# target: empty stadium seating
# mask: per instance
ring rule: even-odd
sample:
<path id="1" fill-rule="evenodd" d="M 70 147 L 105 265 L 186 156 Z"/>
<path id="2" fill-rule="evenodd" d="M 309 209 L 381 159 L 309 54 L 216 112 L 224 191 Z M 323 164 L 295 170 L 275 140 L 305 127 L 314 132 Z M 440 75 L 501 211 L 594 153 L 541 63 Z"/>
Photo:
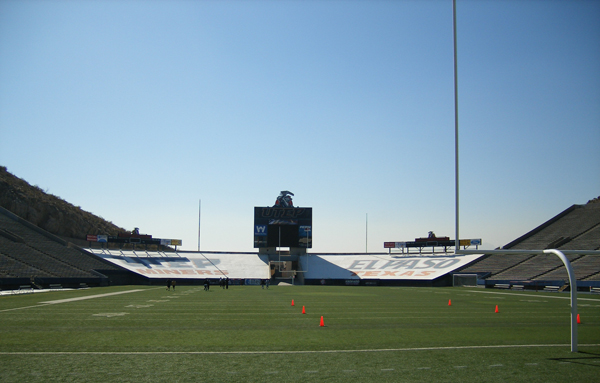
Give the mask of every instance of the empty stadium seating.
<path id="1" fill-rule="evenodd" d="M 119 268 L 92 255 L 88 255 L 76 249 L 69 247 L 67 243 L 26 223 L 3 210 L 0 213 L 0 275 L 4 278 L 99 278 L 103 276 L 94 270 L 119 270 Z"/>
<path id="2" fill-rule="evenodd" d="M 574 205 L 559 214 L 526 234 L 506 245 L 503 249 L 514 250 L 539 250 L 553 248 L 560 250 L 600 250 L 600 203 L 589 203 L 585 205 Z M 512 254 L 491 254 L 459 271 L 462 273 L 469 273 L 488 274 L 484 277 L 491 283 L 495 281 L 548 281 L 568 281 L 568 274 L 561 260 L 554 255 Z M 600 280 L 600 255 L 567 255 L 578 281 L 591 282 Z"/>

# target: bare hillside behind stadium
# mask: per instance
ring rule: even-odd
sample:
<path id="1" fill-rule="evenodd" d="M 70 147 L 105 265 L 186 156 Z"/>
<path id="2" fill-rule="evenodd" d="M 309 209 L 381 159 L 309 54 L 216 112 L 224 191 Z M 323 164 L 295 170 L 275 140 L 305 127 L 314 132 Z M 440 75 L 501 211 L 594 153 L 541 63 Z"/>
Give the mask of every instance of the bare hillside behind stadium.
<path id="1" fill-rule="evenodd" d="M 34 186 L 8 172 L 6 167 L 0 165 L 0 206 L 41 228 L 55 235 L 74 239 L 85 240 L 87 234 L 103 234 L 114 235 L 127 231 L 104 219 L 82 209 L 56 196 L 47 193 L 38 186 Z"/>

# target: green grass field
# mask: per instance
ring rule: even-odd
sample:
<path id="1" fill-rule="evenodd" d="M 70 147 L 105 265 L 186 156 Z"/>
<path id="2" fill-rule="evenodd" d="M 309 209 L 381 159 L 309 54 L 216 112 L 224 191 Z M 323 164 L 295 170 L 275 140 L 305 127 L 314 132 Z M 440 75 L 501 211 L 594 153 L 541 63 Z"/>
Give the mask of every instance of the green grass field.
<path id="1" fill-rule="evenodd" d="M 262 290 L 260 286 L 231 286 L 228 291 L 214 286 L 206 293 L 201 286 L 178 286 L 175 292 L 154 286 L 120 286 L 0 297 L 0 382 L 190 382 L 243 381 L 390 381 L 561 382 L 595 382 L 600 372 L 600 297 L 580 293 L 578 305 L 582 323 L 578 327 L 579 353 L 570 353 L 570 314 L 569 295 L 561 293 L 518 292 L 471 288 L 276 286 Z M 83 300 L 61 301 L 66 299 L 122 292 Z M 319 326 L 322 315 L 325 327 Z"/>

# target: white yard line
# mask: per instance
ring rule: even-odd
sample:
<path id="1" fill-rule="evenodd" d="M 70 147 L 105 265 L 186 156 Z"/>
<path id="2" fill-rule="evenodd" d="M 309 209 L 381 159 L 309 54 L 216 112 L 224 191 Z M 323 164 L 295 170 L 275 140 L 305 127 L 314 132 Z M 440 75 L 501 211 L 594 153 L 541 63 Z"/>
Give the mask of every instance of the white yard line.
<path id="1" fill-rule="evenodd" d="M 42 307 L 53 304 L 65 303 L 70 302 L 91 299 L 123 294 L 142 291 L 144 291 L 147 289 L 136 289 L 132 290 L 117 292 L 102 294 L 93 295 L 73 298 L 57 300 L 42 302 L 38 302 L 41 304 L 30 306 L 20 307 L 8 309 L 0 310 L 0 313 L 5 312 L 18 310 L 38 307 Z"/>
<path id="2" fill-rule="evenodd" d="M 86 355 L 150 355 L 213 355 L 236 354 L 256 355 L 259 354 L 305 354 L 350 353 L 390 352 L 423 351 L 465 350 L 474 349 L 525 348 L 560 347 L 570 347 L 570 344 L 532 344 L 530 345 L 493 345 L 471 346 L 437 347 L 424 347 L 408 348 L 386 349 L 368 349 L 346 350 L 318 350 L 262 351 L 163 351 L 117 352 L 85 351 L 31 352 L 0 352 L 0 355 Z M 580 347 L 598 347 L 600 344 L 579 344 Z"/>
<path id="3" fill-rule="evenodd" d="M 542 295 L 524 294 L 516 293 L 498 292 L 492 291 L 470 290 L 464 290 L 467 291 L 477 293 L 496 294 L 503 295 L 526 296 L 541 298 L 546 299 L 544 298 L 563 299 L 570 300 L 570 296 L 560 296 Z M 586 298 L 582 298 L 578 296 L 576 300 L 583 300 L 600 302 L 600 299 Z"/>
<path id="4" fill-rule="evenodd" d="M 93 295 L 72 298 L 66 299 L 56 300 L 44 302 L 39 302 L 42 304 L 54 304 L 70 302 L 91 299 L 98 298 L 123 294 L 142 291 L 146 291 L 142 289 L 135 289 L 137 290 L 132 290 L 124 291 L 109 293 Z"/>

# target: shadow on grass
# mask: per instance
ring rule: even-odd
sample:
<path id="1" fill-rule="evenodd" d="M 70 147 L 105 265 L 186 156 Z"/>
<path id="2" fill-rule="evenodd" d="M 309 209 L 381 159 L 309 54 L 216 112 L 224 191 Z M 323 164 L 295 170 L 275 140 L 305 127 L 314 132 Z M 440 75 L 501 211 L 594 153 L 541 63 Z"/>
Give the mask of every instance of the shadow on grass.
<path id="1" fill-rule="evenodd" d="M 600 363 L 597 362 L 600 361 L 600 354 L 581 351 L 577 353 L 580 354 L 591 355 L 589 356 L 578 357 L 566 358 L 548 358 L 550 360 L 567 363 L 578 364 L 600 368 Z"/>

